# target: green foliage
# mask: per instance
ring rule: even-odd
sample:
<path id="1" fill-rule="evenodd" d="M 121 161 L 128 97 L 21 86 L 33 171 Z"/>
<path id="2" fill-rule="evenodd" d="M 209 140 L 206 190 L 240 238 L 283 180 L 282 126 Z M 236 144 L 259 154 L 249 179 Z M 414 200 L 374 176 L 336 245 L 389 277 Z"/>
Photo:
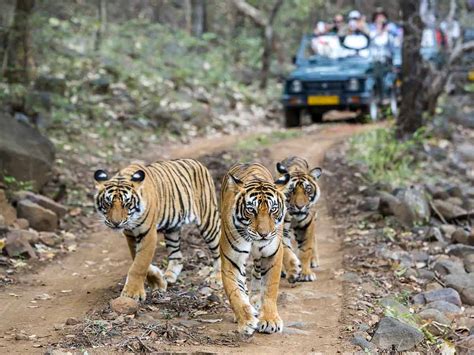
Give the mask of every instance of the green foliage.
<path id="1" fill-rule="evenodd" d="M 15 177 L 7 175 L 3 175 L 3 182 L 6 186 L 7 187 L 7 191 L 12 192 L 24 190 L 22 191 L 33 191 L 33 185 L 32 181 L 18 181 Z"/>
<path id="2" fill-rule="evenodd" d="M 349 159 L 355 163 L 362 164 L 366 169 L 366 176 L 370 181 L 374 181 L 392 182 L 401 185 L 409 184 L 412 180 L 416 172 L 417 165 L 413 154 L 416 150 L 417 146 L 427 137 L 424 128 L 415 133 L 411 139 L 401 141 L 396 138 L 394 129 L 381 128 L 375 130 L 360 134 L 350 140 Z"/>

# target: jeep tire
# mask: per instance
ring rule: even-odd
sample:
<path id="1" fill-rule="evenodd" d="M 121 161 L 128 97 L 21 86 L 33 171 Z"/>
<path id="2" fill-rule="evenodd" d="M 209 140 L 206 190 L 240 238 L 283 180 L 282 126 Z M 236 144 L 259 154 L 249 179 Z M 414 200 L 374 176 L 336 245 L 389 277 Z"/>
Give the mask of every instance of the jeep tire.
<path id="1" fill-rule="evenodd" d="M 285 115 L 285 126 L 289 128 L 293 127 L 297 127 L 300 126 L 301 109 L 299 108 L 291 108 L 287 107 L 284 111 Z"/>
<path id="2" fill-rule="evenodd" d="M 313 123 L 319 123 L 323 122 L 323 113 L 321 112 L 311 112 L 311 119 Z"/>

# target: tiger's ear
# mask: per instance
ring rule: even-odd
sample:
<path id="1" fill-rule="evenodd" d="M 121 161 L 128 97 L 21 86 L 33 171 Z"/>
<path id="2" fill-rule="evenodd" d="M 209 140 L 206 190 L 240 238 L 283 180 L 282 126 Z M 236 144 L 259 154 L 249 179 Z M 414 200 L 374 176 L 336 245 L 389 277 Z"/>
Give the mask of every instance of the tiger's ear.
<path id="1" fill-rule="evenodd" d="M 142 170 L 137 170 L 131 177 L 131 181 L 134 182 L 142 182 L 145 178 L 145 172 Z"/>
<path id="2" fill-rule="evenodd" d="M 287 168 L 280 162 L 277 162 L 276 167 L 277 171 L 281 174 L 287 174 L 288 172 Z"/>
<path id="3" fill-rule="evenodd" d="M 317 180 L 319 179 L 322 174 L 322 169 L 320 167 L 316 167 L 314 168 L 310 171 L 310 175 Z"/>
<path id="4" fill-rule="evenodd" d="M 290 174 L 288 173 L 286 173 L 274 181 L 277 188 L 278 189 L 281 191 L 285 191 L 290 180 Z"/>
<path id="5" fill-rule="evenodd" d="M 232 174 L 229 173 L 228 176 L 228 182 L 230 187 L 239 189 L 239 190 L 243 189 L 244 184 L 243 184 L 242 180 L 241 180 Z"/>
<path id="6" fill-rule="evenodd" d="M 103 182 L 107 181 L 109 178 L 108 174 L 106 171 L 102 170 L 98 169 L 100 170 L 96 170 L 94 174 L 94 179 L 96 182 L 96 188 L 100 188 L 101 187 Z"/>

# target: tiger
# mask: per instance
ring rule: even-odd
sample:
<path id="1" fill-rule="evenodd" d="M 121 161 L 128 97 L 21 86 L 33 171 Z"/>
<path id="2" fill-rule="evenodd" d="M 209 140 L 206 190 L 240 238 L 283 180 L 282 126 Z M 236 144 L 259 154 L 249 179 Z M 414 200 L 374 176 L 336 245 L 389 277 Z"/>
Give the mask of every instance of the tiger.
<path id="1" fill-rule="evenodd" d="M 183 256 L 181 252 L 179 231 L 181 226 L 195 222 L 212 255 L 213 265 L 212 278 L 219 282 L 220 278 L 220 264 L 219 239 L 221 227 L 216 195 L 213 181 L 207 168 L 194 159 L 178 159 L 169 161 L 159 161 L 148 165 L 132 164 L 119 171 L 116 175 L 110 177 L 105 170 L 97 170 L 94 174 L 97 191 L 95 197 L 95 208 L 103 218 L 105 225 L 114 230 L 120 230 L 126 238 L 133 262 L 130 268 L 121 295 L 142 301 L 146 299 L 144 284 L 145 278 L 152 290 L 165 291 L 168 284 L 175 283 L 183 267 Z M 152 261 L 157 243 L 158 234 L 163 234 L 168 255 L 168 265 L 164 274 Z"/>
<path id="2" fill-rule="evenodd" d="M 256 163 L 234 165 L 223 178 L 221 193 L 221 207 L 222 229 L 220 243 L 220 250 L 222 266 L 222 281 L 225 292 L 235 316 L 239 333 L 249 336 L 255 332 L 270 333 L 281 332 L 283 328 L 283 322 L 279 315 L 277 307 L 277 298 L 282 266 L 283 252 L 282 240 L 284 219 L 286 212 L 284 189 L 289 180 L 289 173 L 274 181 L 270 172 L 263 165 Z M 250 254 L 253 260 L 252 280 L 250 286 L 252 299 L 249 298 L 246 280 L 246 265 Z"/>
<path id="3" fill-rule="evenodd" d="M 293 156 L 277 163 L 277 171 L 282 175 L 290 174 L 290 181 L 286 193 L 287 213 L 285 217 L 283 238 L 284 250 L 284 268 L 289 282 L 293 283 L 297 281 L 312 281 L 316 280 L 316 274 L 312 271 L 312 267 L 319 265 L 319 256 L 317 251 L 316 234 L 316 221 L 317 215 L 316 204 L 320 197 L 321 193 L 320 188 L 317 182 L 322 174 L 322 169 L 318 167 L 310 169 L 306 160 L 302 158 Z M 291 236 L 291 229 L 294 230 L 299 252 L 299 259 L 295 254 L 292 247 Z"/>

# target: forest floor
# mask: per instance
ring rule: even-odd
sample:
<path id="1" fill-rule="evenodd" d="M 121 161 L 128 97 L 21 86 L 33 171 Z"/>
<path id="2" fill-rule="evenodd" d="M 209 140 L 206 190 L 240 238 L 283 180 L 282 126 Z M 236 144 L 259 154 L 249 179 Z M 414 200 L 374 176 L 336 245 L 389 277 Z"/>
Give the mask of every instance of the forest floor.
<path id="1" fill-rule="evenodd" d="M 317 272 L 318 279 L 314 282 L 291 285 L 284 279 L 281 283 L 279 301 L 280 314 L 286 324 L 282 335 L 257 335 L 245 340 L 236 336 L 232 313 L 222 291 L 205 284 L 210 262 L 205 245 L 193 228 L 187 228 L 182 235 L 185 266 L 178 282 L 165 293 L 150 293 L 135 315 L 128 316 L 118 315 L 110 309 L 109 301 L 119 296 L 131 260 L 125 240 L 102 225 L 93 217 L 89 217 L 90 230 L 75 252 L 22 276 L 21 281 L 0 290 L 0 353 L 43 353 L 47 351 L 80 351 L 94 348 L 94 353 L 133 351 L 191 352 L 195 351 L 216 352 L 274 353 L 289 352 L 294 353 L 352 351 L 356 349 L 342 335 L 344 324 L 343 265 L 342 237 L 337 236 L 330 205 L 325 192 L 336 187 L 338 182 L 331 181 L 331 171 L 326 169 L 322 184 L 323 195 L 320 205 L 318 236 L 321 265 Z M 279 141 L 256 144 L 253 136 L 231 136 L 195 141 L 187 145 L 178 144 L 151 148 L 139 158 L 148 161 L 159 159 L 186 157 L 198 158 L 210 169 L 219 187 L 221 178 L 231 164 L 240 160 L 260 160 L 273 171 L 276 162 L 290 155 L 299 155 L 307 158 L 311 166 L 324 166 L 324 156 L 333 146 L 371 125 L 337 124 L 314 125 L 297 133 L 284 135 Z M 161 240 L 157 253 L 158 265 L 166 256 L 164 244 Z"/>

